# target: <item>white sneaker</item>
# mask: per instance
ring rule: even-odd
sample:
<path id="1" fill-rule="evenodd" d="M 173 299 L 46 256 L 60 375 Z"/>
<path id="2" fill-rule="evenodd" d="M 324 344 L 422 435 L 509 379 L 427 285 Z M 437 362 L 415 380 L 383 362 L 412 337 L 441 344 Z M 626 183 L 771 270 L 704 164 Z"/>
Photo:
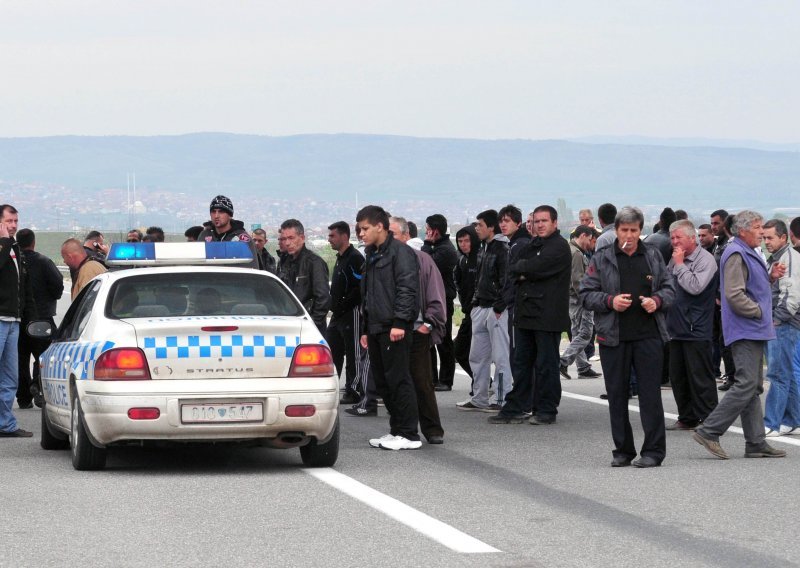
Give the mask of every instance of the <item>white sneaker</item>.
<path id="1" fill-rule="evenodd" d="M 780 434 L 783 435 L 800 435 L 800 427 L 781 426 L 780 429 Z"/>
<path id="2" fill-rule="evenodd" d="M 591 357 L 587 360 L 594 362 L 595 361 L 600 361 L 600 357 L 599 355 L 595 355 Z"/>
<path id="3" fill-rule="evenodd" d="M 779 431 L 777 431 L 769 428 L 765 428 L 765 437 L 771 438 L 774 437 L 779 437 L 783 434 Z"/>
<path id="4" fill-rule="evenodd" d="M 419 440 L 415 441 L 409 440 L 401 436 L 395 436 L 388 440 L 381 441 L 380 446 L 381 448 L 389 450 L 398 450 L 419 449 L 423 443 Z"/>
<path id="5" fill-rule="evenodd" d="M 369 445 L 374 448 L 380 448 L 382 442 L 392 440 L 396 437 L 390 434 L 387 434 L 379 438 L 374 438 L 369 440 Z"/>

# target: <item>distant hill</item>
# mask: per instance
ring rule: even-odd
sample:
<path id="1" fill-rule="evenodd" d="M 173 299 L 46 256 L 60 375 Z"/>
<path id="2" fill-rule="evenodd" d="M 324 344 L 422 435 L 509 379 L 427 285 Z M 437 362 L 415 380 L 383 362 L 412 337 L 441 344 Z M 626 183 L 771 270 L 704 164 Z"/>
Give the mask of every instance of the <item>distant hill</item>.
<path id="1" fill-rule="evenodd" d="M 300 198 L 333 201 L 359 193 L 361 203 L 427 199 L 450 206 L 490 203 L 499 206 L 509 201 L 528 205 L 565 198 L 571 207 L 595 206 L 605 201 L 702 209 L 752 206 L 767 211 L 777 207 L 800 207 L 800 152 L 700 146 L 587 143 L 564 141 L 440 139 L 350 134 L 275 137 L 216 133 L 202 133 L 177 136 L 130 137 L 126 136 L 93 137 L 75 136 L 0 139 L 0 180 L 4 185 L 25 183 L 62 185 L 75 194 L 90 194 L 109 187 L 124 188 L 126 172 L 135 172 L 140 186 L 201 196 L 203 201 L 217 193 L 233 192 L 237 196 Z"/>

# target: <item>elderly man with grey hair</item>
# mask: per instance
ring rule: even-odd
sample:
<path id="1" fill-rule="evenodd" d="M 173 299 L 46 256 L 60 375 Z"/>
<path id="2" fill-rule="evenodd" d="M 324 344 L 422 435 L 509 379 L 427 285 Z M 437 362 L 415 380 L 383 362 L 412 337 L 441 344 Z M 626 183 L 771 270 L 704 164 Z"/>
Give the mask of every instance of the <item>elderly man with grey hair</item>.
<path id="1" fill-rule="evenodd" d="M 745 210 L 736 215 L 731 231 L 736 238 L 729 242 L 722 255 L 720 263 L 722 326 L 726 345 L 730 345 L 736 369 L 734 383 L 715 409 L 695 431 L 692 438 L 718 459 L 728 459 L 728 455 L 719 443 L 719 439 L 740 416 L 745 438 L 745 458 L 784 457 L 786 452 L 772 447 L 766 443 L 760 394 L 763 390 L 763 355 L 767 342 L 776 338 L 772 317 L 772 296 L 767 266 L 762 257 L 754 249 L 760 246 L 764 233 L 762 216 L 756 212 Z"/>
<path id="2" fill-rule="evenodd" d="M 718 403 L 715 376 L 712 363 L 712 344 L 713 318 L 718 282 L 716 262 L 712 254 L 699 245 L 694 225 L 689 220 L 680 220 L 672 223 L 669 227 L 672 254 L 667 268 L 676 280 L 676 295 L 674 303 L 667 315 L 667 327 L 671 340 L 669 352 L 669 375 L 674 397 L 678 408 L 678 420 L 669 426 L 667 430 L 692 430 L 708 416 Z"/>
<path id="3" fill-rule="evenodd" d="M 664 314 L 674 299 L 674 283 L 659 251 L 644 245 L 640 240 L 644 218 L 639 208 L 623 207 L 617 214 L 614 222 L 616 241 L 595 253 L 580 287 L 580 298 L 584 308 L 594 312 L 601 361 L 608 397 L 610 421 L 614 445 L 612 467 L 634 466 L 644 468 L 660 466 L 666 455 L 666 440 L 663 408 L 660 388 L 663 358 L 663 344 L 669 339 Z M 637 456 L 628 409 L 628 391 L 632 367 L 637 372 L 640 414 L 644 436 L 639 459 L 632 461 Z"/>

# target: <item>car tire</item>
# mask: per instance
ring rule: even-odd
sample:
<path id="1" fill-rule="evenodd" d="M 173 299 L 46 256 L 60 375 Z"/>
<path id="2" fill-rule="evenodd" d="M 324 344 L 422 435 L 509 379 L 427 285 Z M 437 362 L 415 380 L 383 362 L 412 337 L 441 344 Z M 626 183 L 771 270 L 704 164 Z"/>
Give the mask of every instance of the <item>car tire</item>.
<path id="1" fill-rule="evenodd" d="M 61 436 L 52 434 L 54 429 L 50 424 L 46 409 L 46 403 L 41 409 L 41 436 L 40 445 L 43 450 L 61 450 L 69 448 L 69 440 L 68 436 L 61 435 Z"/>
<path id="2" fill-rule="evenodd" d="M 313 441 L 306 445 L 300 447 L 300 453 L 304 465 L 308 467 L 330 467 L 334 465 L 337 460 L 339 451 L 340 425 L 337 417 L 333 433 L 328 441 L 322 444 Z"/>
<path id="3" fill-rule="evenodd" d="M 83 419 L 83 414 L 78 397 L 76 395 L 73 399 L 71 417 L 71 429 L 70 442 L 73 467 L 77 470 L 99 470 L 105 467 L 107 452 L 105 448 L 100 448 L 93 445 L 86 431 Z"/>

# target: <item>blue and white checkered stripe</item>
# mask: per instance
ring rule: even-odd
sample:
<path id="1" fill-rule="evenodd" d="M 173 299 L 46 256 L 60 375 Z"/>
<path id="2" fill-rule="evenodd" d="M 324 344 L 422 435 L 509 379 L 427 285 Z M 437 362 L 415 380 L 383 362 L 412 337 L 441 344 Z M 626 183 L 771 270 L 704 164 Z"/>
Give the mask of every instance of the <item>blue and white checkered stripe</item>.
<path id="1" fill-rule="evenodd" d="M 41 357 L 44 377 L 64 380 L 68 378 L 70 373 L 74 373 L 77 379 L 86 379 L 94 362 L 101 354 L 114 347 L 114 342 L 106 341 L 104 342 L 66 342 L 53 344 Z M 65 358 L 70 358 L 67 366 L 63 365 Z M 51 356 L 55 359 L 50 363 Z"/>
<path id="2" fill-rule="evenodd" d="M 206 336 L 177 336 L 145 337 L 143 341 L 145 353 L 148 359 L 229 358 L 235 357 L 240 358 L 291 358 L 300 341 L 300 336 L 260 335 L 208 335 Z"/>

